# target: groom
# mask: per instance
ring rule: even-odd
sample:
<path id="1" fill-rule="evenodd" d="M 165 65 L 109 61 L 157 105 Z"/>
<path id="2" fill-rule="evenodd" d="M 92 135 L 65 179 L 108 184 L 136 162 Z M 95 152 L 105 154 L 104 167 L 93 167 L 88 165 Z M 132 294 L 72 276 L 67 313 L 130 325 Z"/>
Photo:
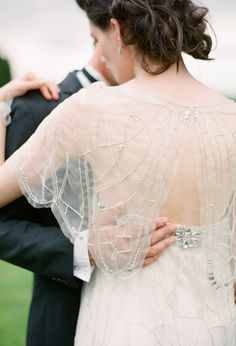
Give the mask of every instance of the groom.
<path id="1" fill-rule="evenodd" d="M 27 346 L 72 346 L 74 342 L 75 329 L 79 310 L 82 281 L 89 280 L 91 269 L 87 258 L 80 255 L 80 243 L 73 246 L 60 230 L 56 221 L 49 209 L 35 209 L 29 205 L 26 199 L 22 197 L 10 205 L 0 210 L 0 258 L 14 264 L 27 269 L 35 273 L 34 278 L 33 296 L 30 309 L 27 339 Z M 97 47 L 89 64 L 82 71 L 72 71 L 60 85 L 61 95 L 58 101 L 45 101 L 38 92 L 30 92 L 26 96 L 15 99 L 13 103 L 11 112 L 12 122 L 7 131 L 6 156 L 7 158 L 24 143 L 36 129 L 43 119 L 61 102 L 82 88 L 98 80 L 105 80 L 111 84 L 115 83 L 101 62 L 101 56 Z M 169 244 L 167 239 L 162 240 L 166 235 L 174 230 L 172 226 L 166 223 L 166 219 L 160 217 L 156 222 L 156 230 L 152 237 L 152 245 L 149 249 L 145 264 L 149 264 L 158 258 L 160 254 Z"/>

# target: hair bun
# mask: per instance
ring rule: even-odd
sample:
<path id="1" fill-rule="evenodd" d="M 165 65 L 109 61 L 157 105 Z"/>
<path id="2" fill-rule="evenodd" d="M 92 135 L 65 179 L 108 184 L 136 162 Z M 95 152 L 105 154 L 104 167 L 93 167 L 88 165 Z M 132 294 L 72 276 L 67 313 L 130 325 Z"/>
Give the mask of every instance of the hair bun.
<path id="1" fill-rule="evenodd" d="M 197 59 L 210 60 L 209 56 L 212 46 L 212 38 L 206 33 L 207 23 L 206 16 L 208 12 L 207 8 L 195 5 L 192 1 L 188 0 L 113 0 L 111 8 L 111 16 L 118 20 L 121 25 L 124 43 L 128 45 L 134 44 L 137 46 L 138 52 L 142 57 L 142 65 L 145 70 L 154 74 L 162 72 L 169 68 L 174 63 L 179 62 L 182 51 Z M 158 61 L 162 67 L 155 71 L 150 71 L 149 66 L 150 60 L 154 62 Z"/>

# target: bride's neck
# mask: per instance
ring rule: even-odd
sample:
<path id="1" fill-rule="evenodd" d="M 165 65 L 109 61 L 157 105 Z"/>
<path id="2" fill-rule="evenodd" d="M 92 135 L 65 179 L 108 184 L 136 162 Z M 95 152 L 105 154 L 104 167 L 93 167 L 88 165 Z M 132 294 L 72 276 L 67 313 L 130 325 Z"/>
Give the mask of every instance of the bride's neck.
<path id="1" fill-rule="evenodd" d="M 152 75 L 143 70 L 140 66 L 135 66 L 135 81 L 140 84 L 144 86 L 153 90 L 158 90 L 163 92 L 163 94 L 167 93 L 169 95 L 174 94 L 175 96 L 177 91 L 183 89 L 184 86 L 195 83 L 199 83 L 189 72 L 186 67 L 183 61 L 181 60 L 177 69 L 177 64 L 174 64 L 171 66 L 164 72 L 157 75 Z"/>
<path id="2" fill-rule="evenodd" d="M 139 66 L 135 66 L 135 77 L 133 81 L 136 85 L 144 89 L 148 92 L 153 93 L 157 92 L 158 95 L 177 103 L 186 104 L 207 105 L 210 103 L 214 104 L 223 100 L 223 96 L 210 89 L 204 85 L 191 75 L 184 63 L 182 59 L 177 70 L 177 64 L 173 64 L 169 69 L 164 72 L 157 75 L 152 75 L 146 72 Z"/>

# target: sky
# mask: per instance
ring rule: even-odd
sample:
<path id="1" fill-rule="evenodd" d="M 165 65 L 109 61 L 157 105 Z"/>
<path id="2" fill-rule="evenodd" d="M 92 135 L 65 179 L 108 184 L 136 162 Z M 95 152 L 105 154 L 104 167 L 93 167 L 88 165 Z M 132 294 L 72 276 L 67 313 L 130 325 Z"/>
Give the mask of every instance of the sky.
<path id="1" fill-rule="evenodd" d="M 18 76 L 26 71 L 33 71 L 41 77 L 59 81 L 71 70 L 80 68 L 87 62 L 92 51 L 92 41 L 89 35 L 89 30 L 87 18 L 78 7 L 74 0 L 0 0 L 0 53 L 10 59 L 13 76 Z M 210 21 L 216 33 L 217 39 L 217 47 L 212 53 L 212 57 L 216 59 L 211 62 L 203 62 L 195 61 L 191 58 L 186 58 L 187 65 L 192 73 L 203 82 L 212 87 L 221 91 L 230 96 L 236 95 L 236 0 L 203 0 L 200 2 L 210 9 Z"/>

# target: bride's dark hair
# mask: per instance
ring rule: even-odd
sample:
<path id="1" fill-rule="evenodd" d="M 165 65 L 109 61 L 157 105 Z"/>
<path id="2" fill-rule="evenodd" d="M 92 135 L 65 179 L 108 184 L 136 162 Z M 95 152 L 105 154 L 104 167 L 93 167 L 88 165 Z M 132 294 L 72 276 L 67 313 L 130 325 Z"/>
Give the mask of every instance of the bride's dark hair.
<path id="1" fill-rule="evenodd" d="M 77 2 L 86 12 L 89 19 L 103 30 L 105 30 L 109 27 L 110 19 L 115 18 L 120 23 L 123 41 L 125 45 L 136 45 L 138 55 L 141 59 L 141 63 L 144 70 L 152 74 L 158 74 L 168 69 L 171 65 L 180 61 L 182 51 L 197 59 L 206 60 L 210 60 L 209 56 L 212 46 L 212 38 L 206 33 L 207 25 L 206 15 L 209 13 L 207 8 L 195 4 L 190 0 L 77 0 Z M 158 62 L 158 67 L 154 68 L 152 66 Z"/>
<path id="2" fill-rule="evenodd" d="M 92 22 L 102 30 L 105 31 L 109 27 L 111 16 L 110 8 L 112 4 L 113 0 L 76 0 L 76 1 L 80 8 L 81 8 L 86 12 L 87 16 L 91 22 Z"/>

